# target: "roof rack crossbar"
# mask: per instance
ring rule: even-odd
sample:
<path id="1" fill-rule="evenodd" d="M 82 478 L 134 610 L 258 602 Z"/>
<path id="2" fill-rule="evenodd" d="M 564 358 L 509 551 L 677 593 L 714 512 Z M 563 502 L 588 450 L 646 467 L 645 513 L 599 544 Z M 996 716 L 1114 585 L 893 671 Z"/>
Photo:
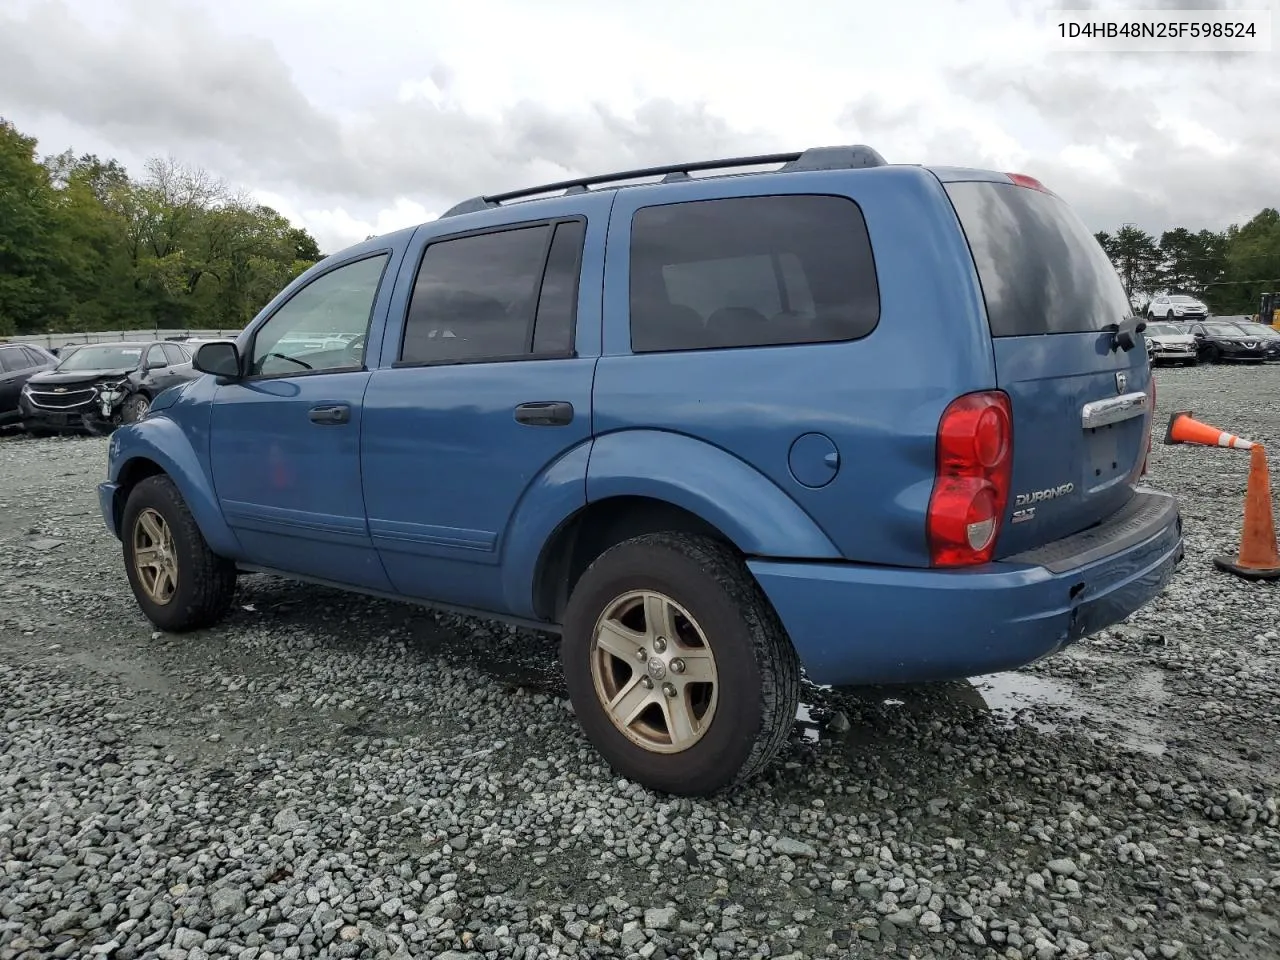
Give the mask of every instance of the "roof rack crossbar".
<path id="1" fill-rule="evenodd" d="M 660 177 L 667 183 L 690 179 L 690 173 L 714 170 L 781 164 L 780 171 L 790 172 L 861 168 L 885 165 L 885 159 L 872 148 L 862 145 L 817 147 L 800 152 L 768 154 L 664 165 L 602 174 L 545 184 L 497 194 L 477 196 L 461 202 L 443 213 L 441 218 L 490 209 L 510 201 L 558 192 L 568 195 L 584 193 L 594 186 L 648 177 Z"/>

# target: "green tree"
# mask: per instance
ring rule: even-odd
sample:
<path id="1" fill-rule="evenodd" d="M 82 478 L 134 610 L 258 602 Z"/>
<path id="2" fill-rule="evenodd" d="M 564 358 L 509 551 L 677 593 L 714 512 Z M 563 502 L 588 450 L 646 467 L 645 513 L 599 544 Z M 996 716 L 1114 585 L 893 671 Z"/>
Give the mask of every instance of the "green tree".
<path id="1" fill-rule="evenodd" d="M 66 271 L 60 256 L 61 248 L 57 234 L 54 190 L 47 171 L 36 159 L 36 139 L 22 135 L 11 123 L 0 117 L 0 333 L 27 333 L 38 329 L 47 317 L 65 310 L 68 304 L 67 293 L 62 281 Z"/>
<path id="2" fill-rule="evenodd" d="M 1119 273 L 1130 301 L 1149 300 L 1159 284 L 1160 254 L 1156 241 L 1146 232 L 1131 224 L 1124 224 L 1113 236 L 1107 237 L 1106 242 L 1098 238 Z"/>

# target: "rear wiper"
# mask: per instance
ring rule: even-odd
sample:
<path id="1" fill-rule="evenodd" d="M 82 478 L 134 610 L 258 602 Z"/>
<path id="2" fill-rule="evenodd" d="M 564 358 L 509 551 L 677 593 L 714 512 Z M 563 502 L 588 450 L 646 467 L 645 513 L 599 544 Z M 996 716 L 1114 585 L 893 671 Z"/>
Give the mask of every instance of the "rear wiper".
<path id="1" fill-rule="evenodd" d="M 1132 350 L 1137 344 L 1137 335 L 1146 329 L 1147 323 L 1145 319 L 1137 316 L 1130 316 L 1117 323 L 1109 324 L 1102 328 L 1103 332 L 1108 332 L 1112 334 L 1110 350 L 1114 351 L 1118 348 L 1126 352 Z"/>

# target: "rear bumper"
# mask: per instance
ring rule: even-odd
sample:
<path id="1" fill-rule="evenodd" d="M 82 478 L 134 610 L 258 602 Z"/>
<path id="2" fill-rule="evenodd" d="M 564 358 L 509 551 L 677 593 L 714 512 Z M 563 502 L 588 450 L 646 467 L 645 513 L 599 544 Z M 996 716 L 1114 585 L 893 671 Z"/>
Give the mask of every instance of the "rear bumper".
<path id="1" fill-rule="evenodd" d="M 1176 500 L 1167 494 L 1141 489 L 1127 506 L 1103 525 L 1027 553 L 967 571 L 919 570 L 805 562 L 751 561 L 749 566 L 782 619 L 810 679 L 817 684 L 848 685 L 952 680 L 1018 668 L 1057 652 L 1077 640 L 1119 622 L 1158 595 L 1183 555 L 1181 520 Z"/>

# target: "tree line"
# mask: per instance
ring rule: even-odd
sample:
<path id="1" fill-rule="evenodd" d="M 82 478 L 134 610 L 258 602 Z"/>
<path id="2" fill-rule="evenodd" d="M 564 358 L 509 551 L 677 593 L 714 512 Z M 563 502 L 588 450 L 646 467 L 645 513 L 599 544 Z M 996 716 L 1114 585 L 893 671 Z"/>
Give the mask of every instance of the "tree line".
<path id="1" fill-rule="evenodd" d="M 236 329 L 246 324 L 277 291 L 322 256 L 315 239 L 274 210 L 233 191 L 205 171 L 162 158 L 148 160 L 140 177 L 131 176 L 116 160 L 67 152 L 40 158 L 35 140 L 0 116 L 0 335 L 143 328 Z M 1243 226 L 1233 225 L 1221 232 L 1176 228 L 1156 237 L 1130 224 L 1097 235 L 1139 311 L 1158 293 L 1185 293 L 1203 299 L 1219 314 L 1253 314 L 1263 292 L 1280 291 L 1280 211 L 1267 207 Z"/>
<path id="2" fill-rule="evenodd" d="M 281 287 L 323 256 L 314 238 L 274 210 L 236 192 L 205 171 L 162 158 L 148 160 L 141 176 L 132 176 L 118 161 L 70 151 L 40 158 L 36 141 L 0 116 L 0 335 L 144 328 L 237 329 L 246 324 Z"/>
<path id="3" fill-rule="evenodd" d="M 1280 211 L 1267 207 L 1242 226 L 1232 225 L 1222 232 L 1178 228 L 1163 232 L 1158 238 L 1128 223 L 1113 233 L 1100 232 L 1095 235 L 1117 270 L 1134 305 L 1143 313 L 1152 297 L 1163 293 L 1192 295 L 1204 301 L 1214 313 L 1222 315 L 1251 315 L 1257 313 L 1263 292 L 1280 292 Z"/>

